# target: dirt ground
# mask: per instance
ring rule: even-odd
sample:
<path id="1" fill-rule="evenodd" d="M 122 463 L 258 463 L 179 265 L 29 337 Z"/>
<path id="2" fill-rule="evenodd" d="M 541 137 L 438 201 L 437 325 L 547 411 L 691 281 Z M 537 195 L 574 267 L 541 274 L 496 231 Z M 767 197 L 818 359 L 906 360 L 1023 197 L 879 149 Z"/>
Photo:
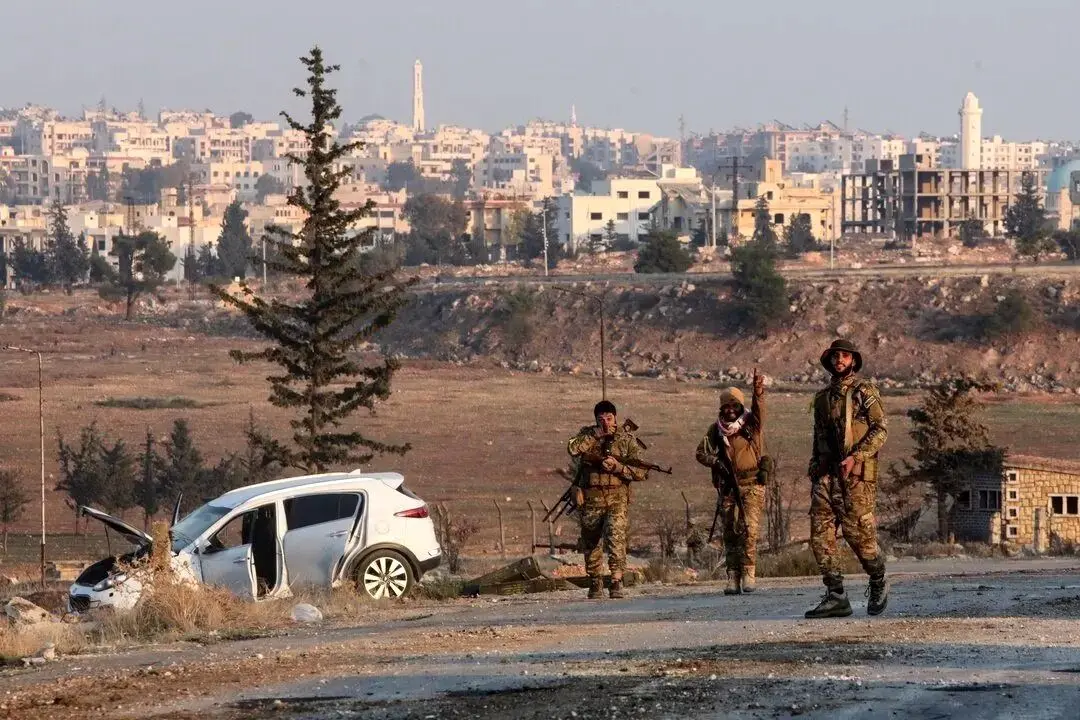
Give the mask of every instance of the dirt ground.
<path id="1" fill-rule="evenodd" d="M 1042 560 L 948 560 L 894 565 L 889 610 L 879 618 L 865 617 L 864 576 L 847 580 L 855 615 L 842 620 L 804 621 L 801 613 L 816 602 L 821 588 L 814 579 L 767 579 L 754 596 L 724 597 L 718 585 L 635 588 L 627 601 L 584 601 L 583 591 L 434 603 L 423 600 L 373 608 L 370 615 L 330 626 L 294 630 L 280 635 L 227 643 L 179 643 L 90 656 L 73 656 L 39 669 L 0 671 L 0 717 L 34 720 L 80 718 L 106 713 L 113 718 L 167 718 L 193 720 L 376 718 L 380 720 L 435 718 L 539 718 L 1023 717 L 1074 718 L 1080 671 L 1080 643 L 1074 630 L 1080 603 L 1077 560 Z"/>
<path id="2" fill-rule="evenodd" d="M 481 524 L 469 553 L 498 556 L 497 501 L 503 511 L 509 555 L 528 549 L 531 543 L 530 501 L 538 519 L 544 514 L 540 501 L 553 502 L 566 486 L 554 469 L 566 466 L 565 439 L 587 422 L 600 390 L 599 379 L 409 361 L 394 381 L 394 393 L 374 417 L 359 417 L 358 425 L 383 441 L 412 443 L 414 449 L 403 457 L 382 457 L 371 463 L 374 470 L 400 470 L 419 494 Z M 45 348 L 46 517 L 49 533 L 71 533 L 74 516 L 55 487 L 57 432 L 71 440 L 85 424 L 96 422 L 109 438 L 122 438 L 137 450 L 148 428 L 162 440 L 177 417 L 189 420 L 197 445 L 209 463 L 243 446 L 242 431 L 250 409 L 259 423 L 283 431 L 287 416 L 266 404 L 265 367 L 235 365 L 226 353 L 247 343 L 241 339 L 194 334 L 145 322 L 124 323 L 108 317 L 73 319 L 44 307 L 42 315 L 3 324 L 4 342 Z M 674 467 L 674 476 L 657 475 L 635 489 L 634 528 L 640 543 L 648 543 L 652 520 L 660 508 L 682 513 L 684 492 L 698 523 L 710 521 L 714 498 L 705 470 L 695 463 L 692 453 L 715 412 L 717 389 L 705 382 L 639 379 L 609 379 L 608 392 L 623 416 L 637 420 L 651 460 Z M 1068 457 L 1080 438 L 1080 399 L 1073 395 L 1007 395 L 987 404 L 985 416 L 996 441 L 1025 454 Z M 39 485 L 36 359 L 28 355 L 0 352 L 0 458 L 0 464 L 20 470 L 27 489 L 36 497 Z M 795 537 L 799 537 L 804 500 L 799 485 L 809 442 L 808 392 L 770 394 L 769 444 L 782 474 L 790 480 L 796 514 Z M 885 398 L 892 433 L 883 458 L 898 461 L 910 451 L 905 411 L 919 401 L 918 394 L 892 394 Z M 185 398 L 198 404 L 193 409 L 152 411 L 100 406 L 103 400 L 134 397 Z M 68 537 L 49 542 L 50 559 L 90 553 L 85 541 Z M 35 532 L 39 524 L 37 504 L 33 502 L 13 530 Z M 14 541 L 33 561 L 37 556 L 36 538 Z M 99 555 L 105 540 L 98 530 L 92 554 Z M 141 525 L 139 510 L 128 512 L 128 520 Z M 559 531 L 577 537 L 571 527 Z"/>

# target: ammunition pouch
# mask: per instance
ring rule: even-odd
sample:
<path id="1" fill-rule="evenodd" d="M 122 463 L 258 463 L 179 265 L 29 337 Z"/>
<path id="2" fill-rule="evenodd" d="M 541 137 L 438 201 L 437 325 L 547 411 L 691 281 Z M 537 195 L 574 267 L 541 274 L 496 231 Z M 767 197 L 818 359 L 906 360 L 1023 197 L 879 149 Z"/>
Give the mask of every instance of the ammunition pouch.
<path id="1" fill-rule="evenodd" d="M 768 484 L 769 479 L 775 468 L 775 464 L 773 460 L 770 456 L 765 455 L 760 458 L 756 475 L 756 483 L 763 486 Z"/>

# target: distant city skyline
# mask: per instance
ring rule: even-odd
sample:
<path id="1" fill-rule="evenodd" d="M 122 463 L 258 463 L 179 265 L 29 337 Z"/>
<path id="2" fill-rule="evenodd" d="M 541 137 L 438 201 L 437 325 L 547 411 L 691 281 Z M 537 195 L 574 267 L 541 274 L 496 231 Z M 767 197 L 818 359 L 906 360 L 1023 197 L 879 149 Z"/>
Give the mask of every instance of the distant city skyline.
<path id="1" fill-rule="evenodd" d="M 977 95 L 984 110 L 982 132 L 1015 140 L 1075 138 L 1072 118 L 1080 109 L 1080 100 L 1058 90 L 1051 79 L 1071 69 L 1072 28 L 1080 21 L 1080 4 L 1064 0 L 916 0 L 886 8 L 845 0 L 812 4 L 775 0 L 766 8 L 689 0 L 677 4 L 524 0 L 511 4 L 490 0 L 374 5 L 334 0 L 310 0 L 298 15 L 296 5 L 277 0 L 192 1 L 164 9 L 131 0 L 111 0 L 106 4 L 37 0 L 5 9 L 9 36 L 0 106 L 49 105 L 70 116 L 106 97 L 110 106 L 133 110 L 141 99 L 150 115 L 163 107 L 249 112 L 261 119 L 274 119 L 280 110 L 304 110 L 290 90 L 304 81 L 298 58 L 316 43 L 343 69 L 332 79 L 349 122 L 374 113 L 408 124 L 412 121 L 414 61 L 424 63 L 424 112 L 427 128 L 448 124 L 496 130 L 538 118 L 567 121 L 574 105 L 580 124 L 677 136 L 680 114 L 692 133 L 755 126 L 775 119 L 798 127 L 829 120 L 841 125 L 846 106 L 851 127 L 912 137 L 922 132 L 946 136 L 959 132 L 957 108 L 968 90 Z"/>

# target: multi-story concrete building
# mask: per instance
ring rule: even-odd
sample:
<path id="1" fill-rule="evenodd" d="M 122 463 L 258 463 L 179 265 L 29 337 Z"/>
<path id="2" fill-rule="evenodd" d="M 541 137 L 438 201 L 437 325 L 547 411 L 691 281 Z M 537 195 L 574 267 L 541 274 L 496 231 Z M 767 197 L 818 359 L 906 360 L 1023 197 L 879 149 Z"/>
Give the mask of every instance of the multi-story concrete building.
<path id="1" fill-rule="evenodd" d="M 235 192 L 237 197 L 243 201 L 249 201 L 254 200 L 257 194 L 256 186 L 261 176 L 267 173 L 267 166 L 262 162 L 241 162 L 217 161 L 206 163 L 196 163 L 191 165 L 191 172 L 194 173 L 200 184 L 207 185 L 225 185 L 231 187 Z M 287 166 L 288 162 L 284 161 L 283 165 Z"/>
<path id="2" fill-rule="evenodd" d="M 558 237 L 560 242 L 575 250 L 585 246 L 591 241 L 602 241 L 608 221 L 614 221 L 616 238 L 633 242 L 640 241 L 651 221 L 654 208 L 661 201 L 661 189 L 654 175 L 644 174 L 640 176 L 619 176 L 593 182 L 591 194 L 564 195 L 558 199 Z"/>
<path id="3" fill-rule="evenodd" d="M 505 147 L 499 140 L 494 140 L 489 151 L 475 166 L 473 184 L 477 190 L 492 190 L 521 198 L 540 199 L 555 195 L 554 178 L 556 158 L 542 151 L 530 149 L 515 150 Z"/>
<path id="4" fill-rule="evenodd" d="M 889 161 L 870 161 L 864 172 L 845 176 L 841 182 L 842 232 L 863 232 L 895 235 L 907 239 L 926 236 L 951 236 L 967 218 L 981 219 L 987 232 L 998 236 L 1004 232 L 1004 213 L 1020 189 L 1023 176 L 1029 172 L 1034 173 L 1039 187 L 1043 187 L 1043 170 L 970 170 L 939 168 L 928 158 L 918 155 L 903 155 L 897 166 Z"/>

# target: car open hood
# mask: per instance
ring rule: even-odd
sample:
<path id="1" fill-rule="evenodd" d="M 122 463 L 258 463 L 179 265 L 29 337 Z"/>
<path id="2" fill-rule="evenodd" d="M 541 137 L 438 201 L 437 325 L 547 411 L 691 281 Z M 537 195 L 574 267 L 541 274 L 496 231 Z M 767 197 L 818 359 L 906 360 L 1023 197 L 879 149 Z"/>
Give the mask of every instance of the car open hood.
<path id="1" fill-rule="evenodd" d="M 86 506 L 80 506 L 80 513 L 98 520 L 108 527 L 127 539 L 132 543 L 139 546 L 149 545 L 152 539 L 150 535 L 129 525 L 121 520 L 102 511 Z"/>

